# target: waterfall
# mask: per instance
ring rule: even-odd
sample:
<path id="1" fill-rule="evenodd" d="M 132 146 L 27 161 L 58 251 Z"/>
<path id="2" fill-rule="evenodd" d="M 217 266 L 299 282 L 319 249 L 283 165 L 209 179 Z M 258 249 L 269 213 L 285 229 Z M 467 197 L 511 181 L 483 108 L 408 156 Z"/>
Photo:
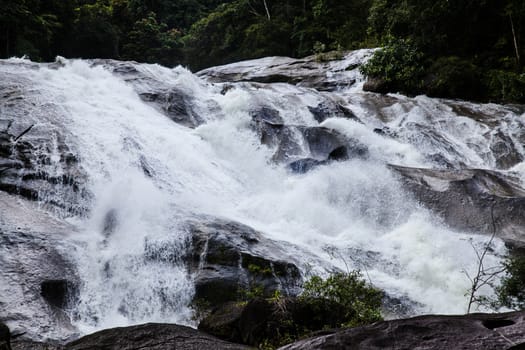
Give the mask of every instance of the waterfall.
<path id="1" fill-rule="evenodd" d="M 292 253 L 305 274 L 312 256 L 323 261 L 329 267 L 365 270 L 372 283 L 394 297 L 413 301 L 413 313 L 465 313 L 467 300 L 465 296 L 470 283 L 464 271 L 474 272 L 477 262 L 475 247 L 482 249 L 488 237 L 452 227 L 407 191 L 400 176 L 389 164 L 420 168 L 456 169 L 462 167 L 501 171 L 519 178 L 523 175 L 521 159 L 508 166 L 511 156 L 522 157 L 523 121 L 520 112 L 509 107 L 396 95 L 382 97 L 361 92 L 354 86 L 331 93 L 331 99 L 339 102 L 358 118 L 330 117 L 319 122 L 311 109 L 326 100 L 328 93 L 283 83 L 210 83 L 183 68 L 170 69 L 155 65 L 129 63 L 134 79 L 116 69 L 119 63 L 60 59 L 56 64 L 48 65 L 13 59 L 0 62 L 0 75 L 10 78 L 34 107 L 26 117 L 34 120 L 35 130 L 51 130 L 78 160 L 80 195 L 43 188 L 39 197 L 42 210 L 76 228 L 65 238 L 74 248 L 66 252 L 75 262 L 79 274 L 78 302 L 70 312 L 74 326 L 84 333 L 103 328 L 153 321 L 193 324 L 191 303 L 194 293 L 193 276 L 182 261 L 191 240 L 185 222 L 211 216 L 243 223 L 263 233 L 269 239 L 290 243 L 299 248 Z M 290 171 L 289 162 L 317 153 L 301 137 L 303 129 L 320 127 L 331 130 L 367 148 L 366 156 L 324 163 L 306 172 Z M 289 126 L 291 147 L 284 150 L 286 156 L 276 157 L 279 145 L 261 143 L 260 131 L 254 125 L 254 113 L 264 107 L 279 114 L 280 124 Z M 193 125 L 174 122 L 163 107 L 144 100 L 145 88 L 164 92 L 172 88 L 183 93 Z M 501 240 L 496 239 L 485 265 L 496 265 L 507 250 Z M 63 169 L 57 166 L 57 143 L 44 171 L 59 178 Z M 166 255 L 163 259 L 151 259 L 148 254 L 159 246 Z M 461 109 L 475 110 L 482 120 L 465 116 Z M 65 205 L 52 211 L 45 203 L 61 202 Z"/>

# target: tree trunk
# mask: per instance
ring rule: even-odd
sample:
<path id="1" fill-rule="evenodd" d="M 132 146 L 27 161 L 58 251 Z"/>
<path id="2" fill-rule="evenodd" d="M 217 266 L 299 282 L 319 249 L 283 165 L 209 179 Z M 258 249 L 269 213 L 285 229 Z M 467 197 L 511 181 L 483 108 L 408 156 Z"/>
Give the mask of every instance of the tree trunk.
<path id="1" fill-rule="evenodd" d="M 267 3 L 267 1 L 265 0 L 263 0 L 264 5 L 268 19 L 269 20 L 271 20 L 271 17 Z"/>
<path id="2" fill-rule="evenodd" d="M 511 27 L 513 37 L 513 41 L 515 50 L 516 60 L 519 67 L 521 65 L 520 60 L 519 48 L 518 43 L 516 36 L 512 15 L 509 12 L 509 16 Z"/>

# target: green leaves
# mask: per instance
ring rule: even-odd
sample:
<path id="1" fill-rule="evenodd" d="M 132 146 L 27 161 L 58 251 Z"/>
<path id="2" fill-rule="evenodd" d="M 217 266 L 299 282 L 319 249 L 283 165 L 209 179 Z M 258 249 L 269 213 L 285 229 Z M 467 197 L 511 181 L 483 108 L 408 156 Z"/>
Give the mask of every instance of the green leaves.
<path id="1" fill-rule="evenodd" d="M 371 78 L 381 79 L 386 84 L 393 90 L 398 90 L 408 93 L 418 91 L 421 87 L 424 70 L 423 62 L 424 56 L 410 39 L 397 39 L 391 36 L 387 38 L 386 45 L 375 53 L 373 57 L 364 65 L 360 69 L 363 74 Z"/>
<path id="2" fill-rule="evenodd" d="M 322 303 L 327 301 L 333 303 L 343 311 L 345 321 L 341 326 L 353 327 L 367 324 L 382 320 L 380 310 L 383 293 L 366 282 L 359 271 L 353 271 L 349 273 L 335 273 L 324 279 L 318 276 L 314 276 L 305 282 L 303 294 L 300 297 L 304 300 L 315 303 L 316 301 Z"/>
<path id="3" fill-rule="evenodd" d="M 515 309 L 525 309 L 525 257 L 521 256 L 515 256 L 507 259 L 505 263 L 506 275 L 501 280 L 501 284 L 497 291 L 499 302 L 504 306 Z"/>

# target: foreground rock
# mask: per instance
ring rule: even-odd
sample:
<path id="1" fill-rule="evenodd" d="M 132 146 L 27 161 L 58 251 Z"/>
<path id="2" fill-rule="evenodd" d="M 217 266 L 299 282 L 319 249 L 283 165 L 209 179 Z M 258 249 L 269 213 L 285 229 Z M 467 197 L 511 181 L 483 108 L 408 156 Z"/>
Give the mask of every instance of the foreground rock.
<path id="1" fill-rule="evenodd" d="M 83 337 L 77 340 L 64 345 L 34 342 L 27 340 L 17 340 L 12 342 L 12 350 L 95 350 L 165 350 L 169 349 L 186 350 L 199 350 L 203 349 L 226 350 L 247 350 L 252 348 L 242 345 L 227 342 L 191 328 L 183 326 L 171 324 L 157 324 L 152 323 L 141 325 L 109 329 L 97 332 Z M 3 350 L 0 344 L 0 349 Z"/>
<path id="2" fill-rule="evenodd" d="M 254 299 L 247 303 L 237 303 L 233 302 L 224 304 L 218 307 L 199 324 L 199 329 L 222 339 L 234 342 L 257 346 L 267 345 L 280 346 L 302 337 L 312 331 L 337 327 L 346 321 L 343 309 L 339 304 L 326 300 L 304 300 L 297 298 L 280 298 L 272 300 L 262 299 Z"/>
<path id="3" fill-rule="evenodd" d="M 495 229 L 499 237 L 505 241 L 511 248 L 525 249 L 525 218 L 523 214 L 525 207 L 525 191 L 516 179 L 496 171 L 477 169 L 451 170 L 443 170 L 412 168 L 397 166 L 390 166 L 398 173 L 402 175 L 405 185 L 416 197 L 423 204 L 439 215 L 451 226 L 458 229 L 472 232 L 491 233 Z"/>
<path id="4" fill-rule="evenodd" d="M 381 349 L 398 350 L 407 349 L 416 350 L 420 349 L 445 350 L 457 349 L 470 350 L 516 350 L 525 348 L 525 334 L 523 330 L 525 326 L 525 311 L 503 314 L 474 314 L 463 316 L 423 316 L 410 319 L 381 322 L 368 326 L 336 331 L 330 334 L 303 340 L 281 348 L 281 350 L 338 349 L 367 350 L 377 350 Z"/>
<path id="5" fill-rule="evenodd" d="M 94 349 L 107 350 L 164 350 L 168 349 L 187 350 L 209 349 L 220 350 L 242 350 L 251 348 L 245 346 L 226 342 L 204 333 L 188 327 L 176 325 L 151 323 L 142 325 L 127 327 L 108 329 L 86 336 L 68 344 L 65 348 L 67 350 L 90 350 Z"/>

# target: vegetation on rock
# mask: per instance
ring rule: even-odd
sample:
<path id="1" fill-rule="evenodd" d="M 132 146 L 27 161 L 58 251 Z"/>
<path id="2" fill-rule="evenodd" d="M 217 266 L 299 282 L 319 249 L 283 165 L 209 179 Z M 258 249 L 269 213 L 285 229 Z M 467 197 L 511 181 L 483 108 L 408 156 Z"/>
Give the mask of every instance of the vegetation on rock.
<path id="1" fill-rule="evenodd" d="M 225 340 L 256 346 L 262 349 L 272 349 L 311 335 L 315 331 L 344 327 L 354 327 L 368 324 L 382 320 L 380 312 L 383 294 L 364 280 L 358 270 L 348 273 L 335 273 L 324 279 L 315 275 L 305 282 L 303 294 L 298 297 L 284 297 L 277 293 L 271 298 L 264 299 L 260 296 L 254 295 L 249 300 L 243 299 L 239 301 L 226 303 L 216 308 L 200 322 L 199 329 Z"/>
<path id="2" fill-rule="evenodd" d="M 498 302 L 502 305 L 514 309 L 521 310 L 525 309 L 525 256 L 519 255 L 509 257 L 504 263 L 505 273 L 501 280 L 501 285 L 497 288 Z"/>

